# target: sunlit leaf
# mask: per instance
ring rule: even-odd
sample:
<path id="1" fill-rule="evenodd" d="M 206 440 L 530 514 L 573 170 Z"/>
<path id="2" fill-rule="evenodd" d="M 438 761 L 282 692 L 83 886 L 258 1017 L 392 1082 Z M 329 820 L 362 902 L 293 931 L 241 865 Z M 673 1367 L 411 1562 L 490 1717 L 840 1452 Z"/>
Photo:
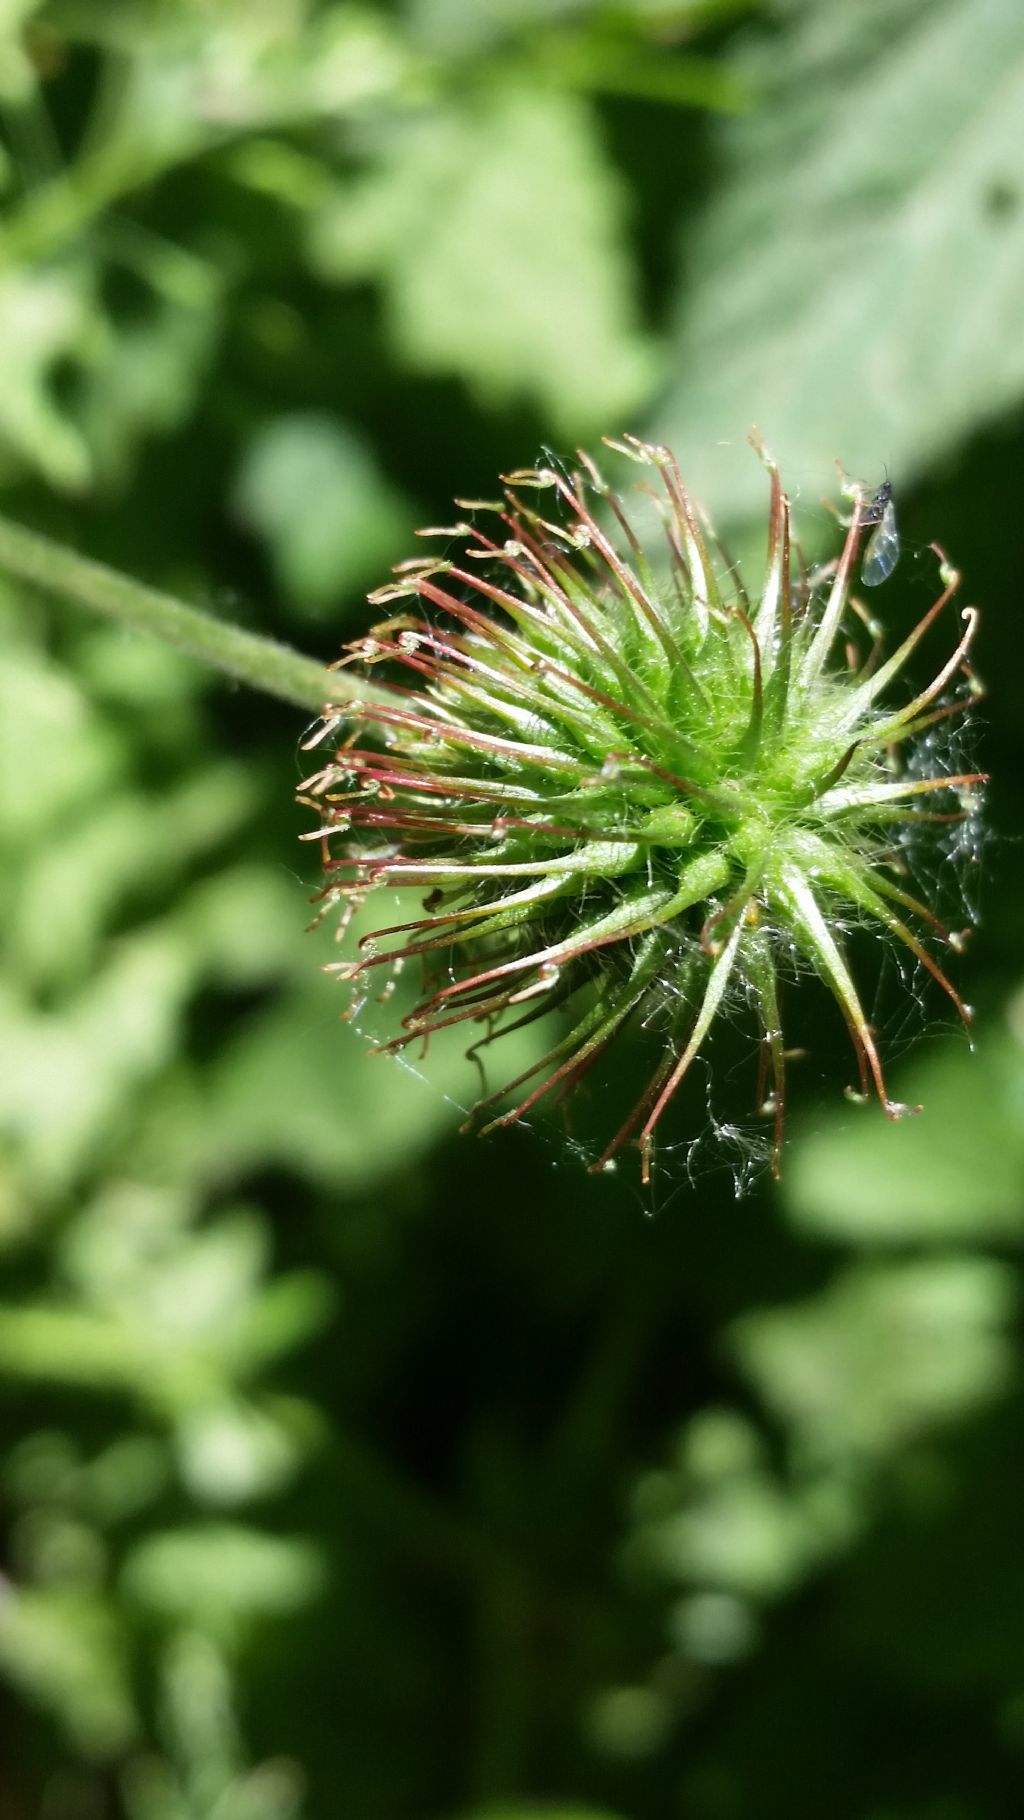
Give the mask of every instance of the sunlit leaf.
<path id="1" fill-rule="evenodd" d="M 734 447 L 756 422 L 789 474 L 801 475 L 811 501 L 821 495 L 835 455 L 855 473 L 901 477 L 933 464 L 961 439 L 1014 406 L 1024 393 L 1024 343 L 1016 329 L 1024 280 L 1024 160 L 1024 13 L 1015 0 L 870 0 L 855 7 L 806 5 L 789 8 L 784 51 L 765 42 L 744 54 L 742 68 L 763 92 L 752 117 L 715 127 L 725 174 L 685 250 L 673 341 L 671 390 L 659 413 L 659 430 L 673 446 L 690 451 L 706 499 L 724 519 L 751 511 L 760 485 L 755 468 L 736 461 Z"/>
<path id="2" fill-rule="evenodd" d="M 342 190 L 315 227 L 314 250 L 319 269 L 343 279 L 379 276 L 395 346 L 412 368 L 461 376 L 491 406 L 526 399 L 546 413 L 563 435 L 583 434 L 638 409 L 649 394 L 654 375 L 650 346 L 639 329 L 623 232 L 621 196 L 586 105 L 562 92 L 507 83 L 491 88 L 461 109 L 432 115 L 386 143 L 376 172 Z"/>
<path id="3" fill-rule="evenodd" d="M 973 1054 L 962 1041 L 951 1041 L 909 1069 L 899 1091 L 911 1103 L 923 1103 L 924 1113 L 898 1131 L 887 1121 L 859 1119 L 851 1109 L 825 1114 L 796 1140 L 783 1192 L 800 1227 L 853 1242 L 900 1246 L 906 1243 L 1019 1239 L 1024 1233 L 1024 1046 L 1014 1035 L 985 1030 Z"/>

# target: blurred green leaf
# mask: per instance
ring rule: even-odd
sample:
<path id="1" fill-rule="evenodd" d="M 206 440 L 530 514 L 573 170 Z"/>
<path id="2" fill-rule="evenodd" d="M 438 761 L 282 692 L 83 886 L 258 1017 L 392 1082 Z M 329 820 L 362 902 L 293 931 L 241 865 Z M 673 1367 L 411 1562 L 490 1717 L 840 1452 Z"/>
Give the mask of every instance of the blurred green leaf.
<path id="1" fill-rule="evenodd" d="M 168 1062 L 179 1038 L 181 1013 L 189 990 L 190 959 L 180 943 L 160 932 L 123 942 L 98 978 L 78 993 L 60 1017 L 26 1008 L 10 991 L 0 991 L 0 1131 L 17 1144 L 26 1178 L 45 1196 L 69 1187 L 105 1138 L 110 1138 L 131 1092 Z"/>
<path id="2" fill-rule="evenodd" d="M 112 704 L 132 717 L 136 729 L 156 738 L 161 746 L 169 739 L 177 751 L 197 743 L 200 733 L 195 705 L 212 680 L 192 660 L 158 641 L 130 635 L 119 625 L 91 625 L 83 628 L 75 650 L 75 670 L 84 682 L 93 703 Z"/>
<path id="3" fill-rule="evenodd" d="M 1014 1370 L 1014 1354 L 1007 1329 L 1017 1301 L 1016 1277 L 1008 1265 L 966 1254 L 895 1263 L 861 1264 L 844 1271 L 822 1295 L 800 1306 L 780 1307 L 747 1315 L 733 1328 L 729 1344 L 769 1408 L 790 1427 L 797 1453 L 815 1460 L 868 1458 L 893 1453 L 930 1427 L 967 1412 L 1008 1387 Z"/>
<path id="4" fill-rule="evenodd" d="M 58 1592 L 99 1593 L 106 1576 L 107 1556 L 102 1539 L 95 1528 L 61 1509 L 33 1509 L 23 1514 L 12 1530 L 11 1556 L 20 1576 L 42 1588 Z"/>
<path id="5" fill-rule="evenodd" d="M 587 106 L 565 93 L 502 82 L 466 102 L 462 109 L 428 117 L 387 140 L 373 174 L 348 184 L 316 220 L 311 246 L 318 270 L 346 281 L 374 275 L 384 284 L 387 312 L 396 348 L 414 370 L 460 375 L 490 406 L 528 399 L 565 435 L 590 433 L 640 407 L 655 379 L 651 348 L 638 326 L 622 223 L 622 200 Z"/>
<path id="6" fill-rule="evenodd" d="M 86 1594 L 7 1588 L 0 1595 L 0 1668 L 19 1688 L 55 1711 L 85 1756 L 109 1756 L 123 1750 L 133 1737 L 136 1723 L 128 1685 L 127 1666 L 117 1628 L 105 1604 Z"/>
<path id="7" fill-rule="evenodd" d="M 0 1328 L 0 1370 L 24 1380 L 73 1385 L 140 1398 L 161 1415 L 195 1425 L 229 1402 L 229 1389 L 295 1348 L 323 1325 L 333 1305 L 329 1287 L 321 1273 L 295 1271 L 263 1284 L 265 1228 L 242 1212 L 204 1229 L 176 1229 L 175 1213 L 154 1194 L 126 1188 L 108 1194 L 70 1229 L 63 1246 L 62 1268 L 77 1301 L 66 1294 L 6 1308 Z M 272 1443 L 277 1464 L 287 1443 L 283 1434 Z M 263 1467 L 268 1467 L 265 1419 Z"/>
<path id="8" fill-rule="evenodd" d="M 713 1610 L 684 1606 L 674 1617 L 675 1634 L 685 1653 L 707 1659 L 709 1638 L 716 1635 L 721 1658 L 727 1629 L 735 1647 L 737 1624 L 753 1624 L 745 1601 L 767 1601 L 781 1596 L 856 1536 L 862 1519 L 861 1502 L 854 1484 L 811 1479 L 794 1484 L 771 1467 L 763 1440 L 744 1416 L 707 1407 L 683 1430 L 675 1466 L 643 1476 L 634 1494 L 634 1522 L 626 1562 L 648 1574 L 739 1598 L 739 1609 Z"/>
<path id="9" fill-rule="evenodd" d="M 7 843 L 37 836 L 44 822 L 68 813 L 109 785 L 119 772 L 117 742 L 98 717 L 77 681 L 56 663 L 4 630 L 4 647 L 0 661 L 0 842 Z"/>
<path id="10" fill-rule="evenodd" d="M 6 381 L 0 393 L 0 448 L 5 444 L 26 462 L 38 467 L 52 486 L 74 490 L 84 488 L 91 475 L 91 464 L 85 440 L 58 402 L 54 376 L 60 362 L 81 357 L 98 324 L 89 293 L 88 272 L 70 267 L 43 271 L 0 270 L 0 341 L 5 353 Z"/>
<path id="11" fill-rule="evenodd" d="M 237 1399 L 225 1399 L 187 1411 L 178 1426 L 176 1438 L 183 1480 L 198 1503 L 226 1509 L 280 1491 L 293 1477 L 304 1453 L 298 1436 L 265 1410 Z"/>
<path id="12" fill-rule="evenodd" d="M 130 1519 L 144 1509 L 165 1489 L 169 1476 L 169 1465 L 166 1448 L 152 1435 L 127 1433 L 112 1442 L 91 1460 L 82 1470 L 82 1503 L 105 1526 Z"/>
<path id="13" fill-rule="evenodd" d="M 1015 1359 L 1008 1329 L 1016 1298 L 1015 1275 L 1004 1265 L 970 1256 L 851 1267 L 814 1299 L 749 1314 L 731 1327 L 728 1348 L 781 1430 L 782 1450 L 778 1461 L 746 1416 L 705 1406 L 682 1431 L 674 1463 L 640 1478 L 624 1562 L 635 1574 L 690 1589 L 670 1618 L 674 1645 L 688 1660 L 720 1665 L 748 1652 L 757 1634 L 750 1606 L 778 1600 L 860 1539 L 877 1501 L 872 1474 L 895 1467 L 910 1446 L 1008 1387 Z"/>
<path id="14" fill-rule="evenodd" d="M 80 1512 L 102 1525 L 118 1523 L 146 1506 L 165 1487 L 168 1477 L 167 1448 L 152 1435 L 127 1435 L 112 1442 L 89 1460 L 83 1460 L 68 1434 L 43 1429 L 30 1434 L 8 1455 L 3 1474 L 5 1493 L 13 1505 L 31 1509 L 56 1506 Z"/>
<path id="15" fill-rule="evenodd" d="M 608 26 L 633 28 L 636 32 L 689 33 L 725 20 L 758 4 L 758 0 L 477 0 L 470 11 L 463 0 L 404 0 L 404 9 L 416 40 L 446 55 L 471 54 L 501 43 L 514 33 L 560 32 L 568 23 L 600 40 Z"/>
<path id="16" fill-rule="evenodd" d="M 925 1111 L 915 1120 L 897 1127 L 880 1118 L 864 1119 L 847 1109 L 831 1111 L 796 1138 L 783 1190 L 794 1220 L 801 1228 L 854 1243 L 903 1245 L 907 1243 L 1015 1239 L 1024 1235 L 1024 1044 L 1010 1032 L 984 1031 L 974 1052 L 954 1039 L 904 1070 L 899 1094 L 911 1104 L 922 1103 Z"/>
<path id="17" fill-rule="evenodd" d="M 77 416 L 97 474 L 106 484 L 124 485 L 132 474 L 138 445 L 145 436 L 172 431 L 190 416 L 212 355 L 214 339 L 221 325 L 217 287 L 211 280 L 196 299 L 158 298 L 141 322 L 108 322 L 102 346 L 86 371 L 77 402 Z"/>
<path id="18" fill-rule="evenodd" d="M 280 583 L 306 612 L 319 610 L 382 579 L 412 534 L 413 513 L 380 472 L 365 444 L 346 426 L 322 413 L 298 413 L 275 419 L 258 432 L 246 452 L 235 489 L 235 507 L 241 518 L 267 542 Z"/>
<path id="19" fill-rule="evenodd" d="M 310 1602 L 324 1587 L 324 1568 L 318 1552 L 306 1539 L 271 1536 L 239 1525 L 209 1523 L 151 1535 L 130 1552 L 124 1567 L 124 1583 L 127 1596 L 166 1619 L 189 1623 L 198 1610 L 215 1630 L 259 1617 L 285 1617 Z"/>
<path id="20" fill-rule="evenodd" d="M 4 103 L 17 107 L 31 101 L 34 88 L 32 64 L 22 41 L 22 34 L 27 23 L 41 8 L 42 0 L 0 0 L 0 96 Z"/>
<path id="21" fill-rule="evenodd" d="M 59 845 L 41 846 L 20 877 L 10 925 L 14 957 L 24 980 L 43 986 L 72 986 L 96 966 L 101 939 L 126 899 L 161 900 L 190 864 L 225 843 L 245 821 L 257 801 L 253 779 L 239 766 L 227 762 L 145 796 L 127 789 L 70 823 Z M 75 881 L 75 915 L 73 919 L 54 918 L 53 911 L 69 878 Z"/>
<path id="22" fill-rule="evenodd" d="M 681 107 L 702 107 L 733 113 L 749 106 L 749 94 L 739 78 L 716 59 L 681 53 L 660 42 L 645 44 L 634 31 L 620 29 L 602 34 L 592 29 L 551 35 L 544 47 L 544 71 L 574 89 Z"/>
<path id="23" fill-rule="evenodd" d="M 369 1054 L 367 1038 L 342 1019 L 344 1007 L 333 981 L 315 980 L 251 1020 L 208 1071 L 202 1109 L 207 1130 L 200 1138 L 201 1149 L 225 1171 L 276 1163 L 309 1178 L 356 1192 L 412 1165 L 437 1136 L 458 1126 L 481 1091 L 480 1071 L 465 1059 L 465 1037 L 434 1045 L 427 1061 Z M 543 1051 L 543 1033 L 539 1024 L 510 1038 L 501 1061 L 503 1075 L 515 1076 Z"/>
<path id="24" fill-rule="evenodd" d="M 152 1758 L 132 1762 L 123 1780 L 129 1820 L 197 1820 L 197 1815 L 212 1820 L 298 1820 L 302 1809 L 302 1778 L 296 1765 L 282 1760 L 267 1762 L 217 1785 L 212 1804 L 196 1799 L 183 1789 L 169 1764 Z M 209 1780 L 201 1776 L 201 1786 Z"/>
<path id="25" fill-rule="evenodd" d="M 625 1761 L 640 1761 L 664 1748 L 672 1731 L 674 1716 L 670 1701 L 658 1690 L 648 1686 L 622 1685 L 605 1689 L 592 1703 L 588 1715 L 588 1731 L 601 1753 Z"/>
<path id="26" fill-rule="evenodd" d="M 268 1761 L 251 1770 L 245 1767 L 229 1667 L 210 1639 L 193 1629 L 176 1634 L 164 1654 L 161 1707 L 166 1758 L 138 1757 L 129 1764 L 122 1784 L 131 1820 L 218 1820 L 297 1820 L 301 1798 L 301 1779 L 296 1766 L 285 1760 Z"/>
<path id="27" fill-rule="evenodd" d="M 90 1304 L 133 1321 L 173 1346 L 211 1333 L 221 1337 L 246 1310 L 266 1265 L 268 1240 L 263 1223 L 241 1208 L 200 1231 L 183 1225 L 173 1196 L 141 1195 L 129 1189 L 102 1195 L 66 1235 L 62 1250 L 63 1269 Z"/>
<path id="28" fill-rule="evenodd" d="M 100 1315 L 85 1313 L 71 1305 L 27 1305 L 4 1307 L 0 1337 L 0 1370 L 11 1378 L 84 1385 L 95 1391 L 128 1390 L 144 1387 L 147 1377 L 153 1382 L 151 1359 L 143 1334 Z"/>
<path id="29" fill-rule="evenodd" d="M 659 434 L 688 456 L 688 469 L 723 521 L 752 512 L 764 486 L 755 460 L 743 461 L 740 447 L 752 424 L 758 425 L 791 482 L 813 498 L 829 485 L 835 455 L 854 473 L 908 475 L 935 463 L 961 439 L 1015 406 L 1024 394 L 1024 344 L 1014 328 L 1024 273 L 1024 12 L 1015 0 L 868 0 L 856 7 L 801 5 L 789 8 L 782 47 L 765 38 L 739 66 L 763 92 L 752 118 L 716 127 L 724 173 L 699 230 L 687 240 L 673 343 L 671 391 L 658 413 Z"/>
<path id="30" fill-rule="evenodd" d="M 296 911 L 302 899 L 293 879 L 255 860 L 222 870 L 193 886 L 182 909 L 182 922 L 208 976 L 229 987 L 252 988 L 271 983 L 282 976 L 305 974 L 302 944 L 296 942 Z"/>

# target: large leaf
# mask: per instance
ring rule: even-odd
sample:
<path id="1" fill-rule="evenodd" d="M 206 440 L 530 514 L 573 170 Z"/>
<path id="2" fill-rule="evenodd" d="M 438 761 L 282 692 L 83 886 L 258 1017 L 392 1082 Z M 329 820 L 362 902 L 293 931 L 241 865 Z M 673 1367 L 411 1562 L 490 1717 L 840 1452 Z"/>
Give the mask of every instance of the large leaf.
<path id="1" fill-rule="evenodd" d="M 979 426 L 1015 405 L 1024 393 L 1024 339 L 1018 329 L 1024 280 L 1024 9 L 1014 0 L 862 0 L 857 6 L 797 6 L 784 56 L 773 46 L 761 105 L 750 119 L 716 125 L 724 174 L 700 226 L 688 243 L 674 339 L 672 386 L 660 413 L 659 432 L 687 457 L 687 471 L 723 519 L 747 514 L 763 486 L 757 463 L 740 459 L 735 448 L 755 422 L 783 463 L 791 485 L 817 497 L 838 454 L 852 471 L 880 479 L 883 463 L 897 479 L 931 464 Z"/>
<path id="2" fill-rule="evenodd" d="M 320 269 L 343 280 L 376 275 L 383 283 L 393 339 L 407 363 L 423 371 L 459 375 L 489 404 L 526 399 L 546 412 L 564 435 L 587 433 L 614 423 L 643 402 L 652 378 L 651 353 L 636 324 L 618 189 L 587 105 L 561 92 L 511 84 L 484 88 L 465 108 L 438 113 L 388 139 L 373 173 L 337 194 L 316 222 L 313 245 Z"/>

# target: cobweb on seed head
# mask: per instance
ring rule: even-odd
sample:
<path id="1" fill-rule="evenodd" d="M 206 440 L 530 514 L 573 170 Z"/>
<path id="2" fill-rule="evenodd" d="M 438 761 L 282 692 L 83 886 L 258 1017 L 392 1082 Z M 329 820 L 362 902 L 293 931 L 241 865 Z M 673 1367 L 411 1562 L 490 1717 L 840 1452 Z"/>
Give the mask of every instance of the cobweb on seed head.
<path id="1" fill-rule="evenodd" d="M 591 1178 L 596 1193 L 612 1182 L 649 1216 L 662 1213 L 712 1175 L 726 1172 L 736 1198 L 749 1194 L 765 1174 L 771 1156 L 772 1121 L 755 1113 L 753 1098 L 758 1072 L 758 1044 L 743 989 L 738 987 L 724 1008 L 734 1051 L 719 1068 L 720 1031 L 712 1032 L 709 1056 L 697 1056 L 651 1159 L 651 1180 L 644 1186 L 637 1147 L 626 1147 L 611 1167 Z M 450 1112 L 452 1136 L 470 1120 L 476 1103 L 518 1071 L 501 1035 L 490 1047 L 480 1042 L 484 1029 L 457 1028 L 434 1035 L 425 1055 L 415 1043 L 394 1053 L 371 1056 L 370 1052 L 393 1037 L 419 993 L 416 969 L 408 966 L 385 984 L 359 985 L 344 1006 L 345 1020 L 366 1047 L 365 1063 L 380 1071 L 381 1091 L 387 1091 L 388 1069 L 395 1068 L 427 1095 L 437 1095 Z M 511 1129 L 519 1141 L 541 1147 L 551 1167 L 577 1174 L 582 1181 L 663 1056 L 675 989 L 666 983 L 629 1034 L 612 1042 L 611 1080 L 598 1067 L 561 1108 L 536 1107 Z M 579 1015 L 586 988 L 574 1013 L 552 1010 L 536 1028 L 538 1049 L 558 1040 L 566 1016 Z M 456 1140 L 468 1144 L 499 1142 L 497 1134 L 478 1136 L 472 1130 Z M 396 919 L 393 903 L 379 918 L 381 926 Z M 363 932 L 354 925 L 342 952 Z"/>
<path id="2" fill-rule="evenodd" d="M 956 981 L 958 954 L 969 956 L 973 932 L 979 922 L 991 835 L 977 788 L 955 792 L 960 808 L 950 810 L 949 821 L 923 821 L 901 827 L 895 849 L 897 863 L 906 870 L 906 885 L 927 904 L 956 938 L 955 951 L 943 950 L 941 966 Z M 869 1016 L 889 1055 L 896 1057 L 929 1026 L 944 1034 L 964 1028 L 953 1007 L 922 966 L 900 943 L 879 943 L 881 959 Z M 911 778 L 970 774 L 978 769 L 979 721 L 976 714 L 955 716 L 925 731 L 905 754 L 905 773 Z"/>
<path id="3" fill-rule="evenodd" d="M 736 1199 L 751 1193 L 766 1177 L 772 1149 L 772 1117 L 754 1107 L 759 1045 L 755 1013 L 741 985 L 729 992 L 706 1051 L 695 1059 L 651 1156 L 650 1182 L 643 1186 L 637 1149 L 628 1145 L 595 1185 L 610 1178 L 650 1215 L 662 1214 L 714 1174 L 727 1173 Z M 888 1061 L 894 1060 L 936 1017 L 944 1031 L 958 1024 L 955 1012 L 927 972 L 900 943 L 883 939 L 848 912 L 833 921 L 850 951 L 866 1011 Z M 896 831 L 892 849 L 906 867 L 906 884 L 956 933 L 977 923 L 987 835 L 975 802 L 964 800 L 965 819 Z M 492 1048 L 480 1043 L 481 1032 L 462 1028 L 436 1035 L 426 1056 L 413 1044 L 373 1063 L 382 1073 L 391 1066 L 449 1107 L 454 1127 L 470 1121 L 475 1103 L 517 1072 L 500 1036 Z M 539 1105 L 514 1128 L 524 1143 L 541 1144 L 551 1167 L 585 1174 L 624 1115 L 598 1067 L 561 1110 Z M 831 1007 L 807 963 L 778 954 L 782 991 L 795 1004 L 807 994 L 824 1054 L 809 1053 L 792 1071 L 793 1100 L 814 1093 L 814 1077 L 856 1069 L 841 1028 L 833 1041 L 822 1035 Z M 978 724 L 953 716 L 922 735 L 905 754 L 905 771 L 912 777 L 971 772 Z M 613 1041 L 614 1072 L 621 1076 L 624 1055 L 634 1070 L 637 1096 L 660 1060 L 668 1035 L 673 987 L 668 979 L 626 1036 Z M 347 1019 L 369 1050 L 394 1036 L 415 995 L 410 976 L 374 984 L 353 1002 Z M 915 592 L 936 580 L 935 552 L 904 545 L 904 575 Z M 657 529 L 654 505 L 630 492 L 630 513 L 645 544 Z M 440 1051 L 453 1048 L 474 1054 L 452 1089 L 450 1061 L 439 1067 Z M 571 477 L 576 468 L 545 448 L 539 464 Z M 878 613 L 887 623 L 886 649 L 898 642 L 894 615 Z M 550 1043 L 564 1027 L 554 1010 L 545 1021 Z M 487 1144 L 495 1140 L 468 1134 L 458 1141 Z M 380 923 L 400 920 L 381 914 Z"/>

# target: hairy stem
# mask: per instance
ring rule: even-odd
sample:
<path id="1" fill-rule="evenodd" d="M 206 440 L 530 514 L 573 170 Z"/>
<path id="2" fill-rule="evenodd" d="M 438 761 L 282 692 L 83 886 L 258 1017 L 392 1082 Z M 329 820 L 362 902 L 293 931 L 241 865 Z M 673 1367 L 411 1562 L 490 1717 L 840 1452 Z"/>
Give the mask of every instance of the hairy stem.
<path id="1" fill-rule="evenodd" d="M 210 667 L 224 671 L 235 680 L 316 714 L 329 701 L 337 704 L 347 696 L 380 701 L 391 700 L 388 692 L 344 671 L 333 671 L 280 643 L 223 621 L 0 517 L 0 571 L 51 594 L 160 639 Z"/>

